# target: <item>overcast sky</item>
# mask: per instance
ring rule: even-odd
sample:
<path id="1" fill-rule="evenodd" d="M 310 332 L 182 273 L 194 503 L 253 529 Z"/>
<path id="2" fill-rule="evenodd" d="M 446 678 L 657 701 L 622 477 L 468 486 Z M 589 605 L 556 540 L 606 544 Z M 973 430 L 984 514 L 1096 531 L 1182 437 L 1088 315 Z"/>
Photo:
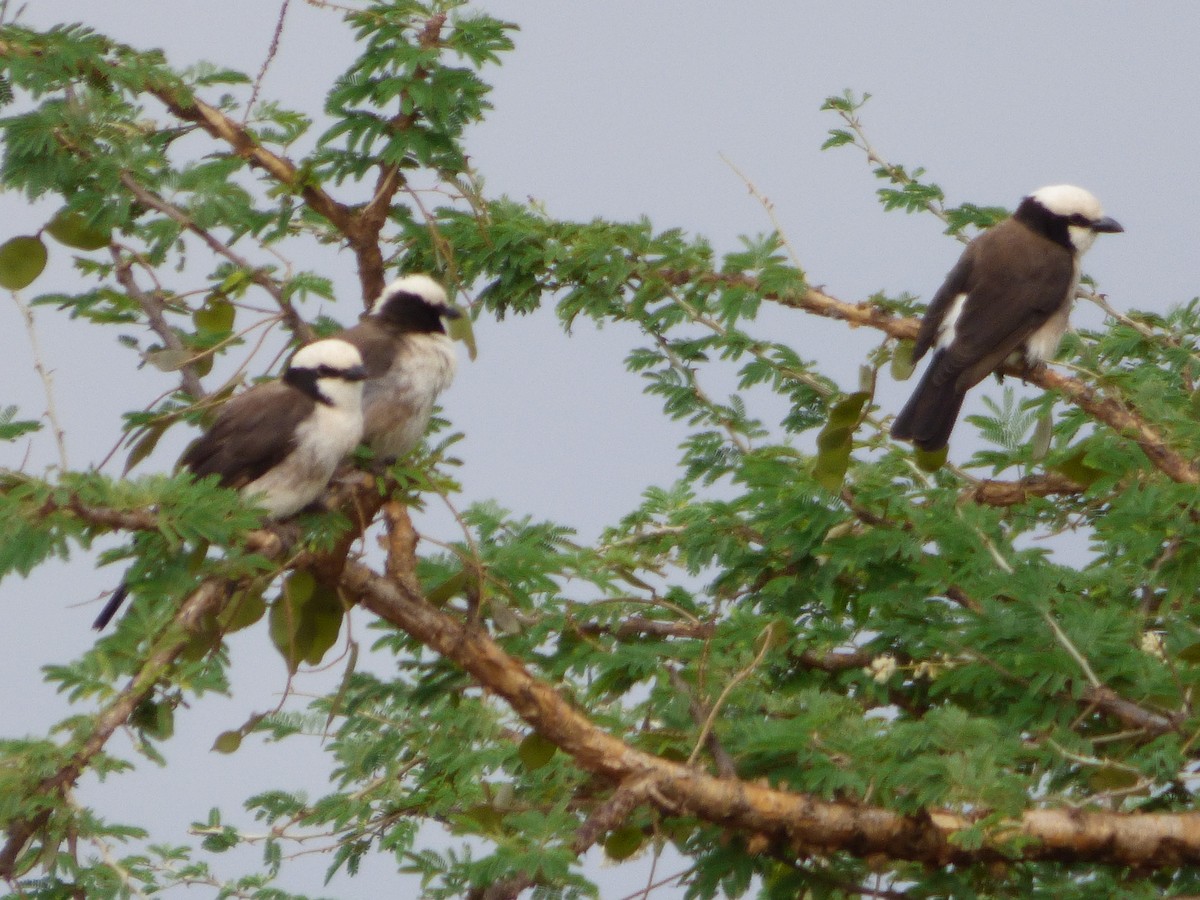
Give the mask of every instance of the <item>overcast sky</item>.
<path id="1" fill-rule="evenodd" d="M 719 155 L 724 154 L 769 197 L 811 280 L 844 300 L 859 300 L 879 290 L 930 297 L 961 250 L 933 218 L 882 213 L 873 195 L 878 185 L 858 152 L 818 150 L 836 118 L 818 109 L 825 97 L 847 88 L 874 95 L 862 114 L 875 145 L 893 162 L 925 167 L 953 202 L 1014 206 L 1022 195 L 1044 184 L 1074 182 L 1094 192 L 1127 233 L 1100 239 L 1084 264 L 1116 307 L 1162 310 L 1195 297 L 1200 280 L 1197 173 L 1200 6 L 1188 0 L 1150 4 L 1073 2 L 873 4 L 846 2 L 697 3 L 680 0 L 615 0 L 593 4 L 492 0 L 478 6 L 520 24 L 516 51 L 488 72 L 495 109 L 469 136 L 468 149 L 492 196 L 535 197 L 556 217 L 650 218 L 655 226 L 706 235 L 719 250 L 736 249 L 738 235 L 769 231 L 765 212 Z M 464 503 L 491 497 L 516 511 L 571 524 L 589 536 L 634 507 L 644 487 L 672 482 L 680 430 L 665 421 L 621 362 L 633 339 L 627 330 L 580 325 L 568 341 L 549 314 L 477 325 L 480 357 L 466 362 L 442 405 L 462 431 Z M 215 734 L 272 705 L 285 680 L 282 664 L 260 629 L 235 641 L 235 698 L 210 699 L 178 715 L 170 769 L 153 769 L 84 791 L 113 819 L 181 830 L 217 802 L 237 821 L 240 799 L 261 788 L 299 785 L 323 764 L 316 747 L 291 746 L 285 758 L 252 740 L 233 758 L 207 753 Z M 96 597 L 120 578 L 113 566 L 96 573 L 85 559 L 1 583 L 0 712 L 5 737 L 36 733 L 68 713 L 62 700 L 40 681 L 39 665 L 68 660 L 89 644 Z M 178 66 L 204 59 L 255 74 L 262 65 L 280 4 L 239 0 L 31 0 L 23 20 L 37 26 L 80 20 L 137 47 L 161 47 Z M 133 355 L 109 333 L 39 310 L 36 325 L 75 468 L 97 464 L 120 437 L 121 412 L 147 403 L 173 383 L 165 374 L 133 370 Z M 336 12 L 293 0 L 280 49 L 262 95 L 313 113 L 354 50 Z M 879 338 L 796 314 L 770 316 L 768 326 L 849 386 L 863 352 Z M 46 407 L 24 327 L 14 303 L 0 297 L 0 351 L 6 363 L 1 405 L 16 403 L 29 418 Z M 348 898 L 397 889 L 386 861 L 320 892 L 318 859 L 283 882 L 294 889 Z M 326 265 L 345 302 L 322 310 L 347 324 L 359 313 L 352 257 L 330 252 Z M 15 195 L 0 195 L 0 239 L 35 230 L 58 203 L 31 210 Z M 27 443 L 0 446 L 0 464 L 40 472 L 57 458 L 46 433 Z M 25 296 L 73 285 L 68 253 L 53 246 L 51 268 Z M 645 883 L 643 866 L 604 870 L 605 897 L 619 897 Z M 179 433 L 163 446 L 147 468 L 168 469 L 189 435 Z M 879 402 L 898 408 L 911 385 L 881 385 Z M 1100 315 L 1081 306 L 1076 321 L 1097 328 Z M 435 513 L 420 526 L 432 532 L 446 523 Z M 184 833 L 159 833 L 155 839 L 183 842 Z"/>

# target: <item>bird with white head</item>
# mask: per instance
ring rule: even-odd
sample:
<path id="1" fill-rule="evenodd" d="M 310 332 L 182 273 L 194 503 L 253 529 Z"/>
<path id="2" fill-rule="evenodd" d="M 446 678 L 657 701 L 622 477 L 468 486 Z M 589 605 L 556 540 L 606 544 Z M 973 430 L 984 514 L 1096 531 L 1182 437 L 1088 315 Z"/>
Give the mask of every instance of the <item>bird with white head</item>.
<path id="1" fill-rule="evenodd" d="M 1038 189 L 1023 199 L 1015 214 L 972 240 L 932 300 L 920 325 L 913 353 L 914 362 L 933 348 L 933 358 L 912 396 L 892 424 L 891 435 L 897 439 L 910 440 L 921 450 L 934 451 L 946 446 L 967 391 L 1015 356 L 1028 367 L 1052 360 L 1066 330 L 1080 275 L 1080 259 L 1099 234 L 1124 231 L 1116 221 L 1105 215 L 1099 201 L 1089 192 L 1073 185 L 1053 185 Z"/>

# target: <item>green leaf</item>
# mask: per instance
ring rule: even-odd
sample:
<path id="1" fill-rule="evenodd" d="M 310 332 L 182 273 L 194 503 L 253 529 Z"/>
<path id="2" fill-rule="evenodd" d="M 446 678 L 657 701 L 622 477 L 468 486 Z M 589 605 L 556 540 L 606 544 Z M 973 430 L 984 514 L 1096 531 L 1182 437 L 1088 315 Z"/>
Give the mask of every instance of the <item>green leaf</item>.
<path id="1" fill-rule="evenodd" d="M 488 608 L 493 622 L 500 633 L 508 635 L 520 634 L 523 630 L 521 620 L 507 603 L 497 597 L 490 597 L 487 601 Z"/>
<path id="2" fill-rule="evenodd" d="M 311 629 L 311 636 L 308 649 L 304 655 L 304 660 L 312 666 L 320 663 L 328 650 L 336 644 L 345 615 L 345 609 L 335 587 L 331 585 L 319 583 L 310 600 L 304 607 L 305 615 Z"/>
<path id="3" fill-rule="evenodd" d="M 853 433 L 861 419 L 863 409 L 872 397 L 866 390 L 849 394 L 831 407 L 827 423 L 817 437 L 818 454 L 813 469 L 813 475 L 822 486 L 833 492 L 840 490 L 848 467 L 853 443 Z"/>
<path id="4" fill-rule="evenodd" d="M 266 611 L 267 605 L 261 589 L 248 589 L 235 593 L 223 612 L 221 618 L 221 625 L 224 633 L 233 633 L 246 628 L 254 624 L 262 618 Z"/>
<path id="5" fill-rule="evenodd" d="M 1032 460 L 1039 461 L 1045 458 L 1049 450 L 1053 436 L 1053 417 L 1050 411 L 1046 410 L 1043 414 L 1038 417 L 1036 425 L 1031 441 L 1030 455 Z"/>
<path id="6" fill-rule="evenodd" d="M 449 336 L 454 340 L 463 342 L 467 349 L 469 359 L 473 361 L 477 358 L 477 346 L 471 316 L 468 311 L 459 309 L 462 315 L 457 318 L 447 320 Z"/>
<path id="7" fill-rule="evenodd" d="M 236 730 L 228 730 L 218 735 L 211 749 L 216 752 L 227 754 L 231 754 L 237 751 L 240 747 L 243 737 L 240 731 Z"/>
<path id="8" fill-rule="evenodd" d="M 76 249 L 87 251 L 94 251 L 108 246 L 111 239 L 111 229 L 91 225 L 82 214 L 63 207 L 45 227 L 45 231 L 61 244 Z"/>
<path id="9" fill-rule="evenodd" d="M 914 448 L 914 458 L 917 465 L 921 470 L 930 473 L 936 472 L 944 466 L 948 457 L 948 445 L 936 450 L 930 451 Z"/>
<path id="10" fill-rule="evenodd" d="M 853 427 L 857 425 L 861 417 L 862 411 L 872 395 L 865 391 L 859 391 L 850 394 L 832 406 L 829 419 L 829 427 Z"/>
<path id="11" fill-rule="evenodd" d="M 123 476 L 127 476 L 130 471 L 153 451 L 169 427 L 165 424 L 155 424 L 147 427 L 144 433 L 135 443 L 131 449 L 122 472 Z"/>
<path id="12" fill-rule="evenodd" d="M 638 852 L 646 840 L 642 829 L 632 825 L 627 825 L 610 833 L 606 838 L 604 844 L 605 854 L 614 861 L 622 861 L 628 859 Z"/>
<path id="13" fill-rule="evenodd" d="M 212 293 L 208 298 L 205 303 L 194 311 L 192 316 L 194 324 L 198 331 L 221 335 L 226 334 L 232 331 L 236 315 L 236 310 L 232 302 L 219 293 Z"/>
<path id="14" fill-rule="evenodd" d="M 1052 466 L 1051 470 L 1063 475 L 1085 488 L 1090 486 L 1103 476 L 1104 472 L 1084 462 L 1088 449 L 1082 448 L 1075 453 L 1056 465 Z"/>
<path id="15" fill-rule="evenodd" d="M 498 835 L 503 832 L 504 814 L 493 806 L 480 804 L 464 811 L 463 817 L 469 820 L 477 826 L 479 832 L 483 834 Z"/>
<path id="16" fill-rule="evenodd" d="M 44 270 L 48 257 L 46 247 L 37 236 L 19 236 L 11 239 L 0 246 L 0 287 L 10 290 L 21 290 L 33 282 Z"/>
<path id="17" fill-rule="evenodd" d="M 174 710 L 170 703 L 150 700 L 145 700 L 136 707 L 130 718 L 131 724 L 149 736 L 161 740 L 169 739 L 174 731 Z"/>
<path id="18" fill-rule="evenodd" d="M 1178 660 L 1192 664 L 1200 664 L 1200 641 L 1189 645 L 1180 651 L 1176 656 Z"/>
<path id="19" fill-rule="evenodd" d="M 897 343 L 893 350 L 890 365 L 890 374 L 895 381 L 901 382 L 910 378 L 915 370 L 913 355 L 915 348 L 915 342 L 910 340 L 902 340 Z"/>
<path id="20" fill-rule="evenodd" d="M 443 606 L 456 596 L 462 593 L 468 582 L 468 572 L 464 569 L 458 571 L 433 588 L 426 592 L 425 599 L 432 605 L 439 608 Z"/>
<path id="21" fill-rule="evenodd" d="M 163 349 L 147 352 L 144 356 L 145 360 L 159 370 L 165 372 L 177 371 L 190 362 L 195 354 L 191 351 L 183 349 Z"/>
<path id="22" fill-rule="evenodd" d="M 282 595 L 270 606 L 269 627 L 272 640 L 293 674 L 303 661 L 316 666 L 337 640 L 345 612 L 335 587 L 318 582 L 310 572 L 299 570 L 290 574 L 285 581 Z"/>
<path id="23" fill-rule="evenodd" d="M 1104 766 L 1092 772 L 1088 778 L 1088 784 L 1096 791 L 1123 790 L 1135 786 L 1139 780 L 1137 774 L 1127 769 L 1113 766 Z"/>
<path id="24" fill-rule="evenodd" d="M 525 768 L 530 771 L 538 769 L 548 764 L 558 748 L 554 743 L 535 731 L 526 736 L 521 742 L 518 748 L 518 757 Z"/>
<path id="25" fill-rule="evenodd" d="M 15 405 L 9 405 L 0 410 L 0 441 L 12 441 L 28 433 L 40 430 L 42 426 L 37 420 L 15 420 L 19 408 Z"/>
<path id="26" fill-rule="evenodd" d="M 295 673 L 309 648 L 310 638 L 304 626 L 303 606 L 315 591 L 315 578 L 309 571 L 293 571 L 285 580 L 282 594 L 270 605 L 269 628 L 271 640 L 286 662 L 290 673 Z"/>
<path id="27" fill-rule="evenodd" d="M 846 473 L 848 469 L 851 452 L 851 445 L 848 440 L 842 444 L 829 448 L 820 450 L 813 468 L 813 474 L 818 483 L 831 492 L 836 492 L 840 490 Z"/>

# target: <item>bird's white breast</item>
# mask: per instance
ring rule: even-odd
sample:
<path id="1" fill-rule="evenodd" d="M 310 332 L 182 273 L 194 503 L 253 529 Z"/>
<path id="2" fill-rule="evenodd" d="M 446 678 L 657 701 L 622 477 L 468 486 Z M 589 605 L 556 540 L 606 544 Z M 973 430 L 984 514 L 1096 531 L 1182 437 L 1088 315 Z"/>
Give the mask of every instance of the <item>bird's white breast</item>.
<path id="1" fill-rule="evenodd" d="M 1034 365 L 1051 361 L 1056 354 L 1060 343 L 1069 326 L 1069 318 L 1073 305 L 1081 269 L 1079 255 L 1076 254 L 1071 282 L 1061 305 L 1042 326 L 1029 337 L 1025 344 L 1025 356 L 1028 364 Z"/>
<path id="2" fill-rule="evenodd" d="M 406 334 L 392 366 L 383 376 L 367 381 L 364 393 L 365 440 L 378 457 L 397 459 L 407 454 L 420 442 L 427 428 L 437 396 L 451 384 L 456 370 L 456 361 L 453 342 L 444 334 L 422 334 Z"/>
<path id="3" fill-rule="evenodd" d="M 317 403 L 311 416 L 300 423 L 296 431 L 295 449 L 283 460 L 259 478 L 244 487 L 242 492 L 247 496 L 257 494 L 256 502 L 268 511 L 272 518 L 284 518 L 297 512 L 314 501 L 321 495 L 340 462 L 352 452 L 363 436 L 363 412 L 360 398 L 362 384 L 340 382 L 325 391 L 336 394 L 333 405 Z"/>

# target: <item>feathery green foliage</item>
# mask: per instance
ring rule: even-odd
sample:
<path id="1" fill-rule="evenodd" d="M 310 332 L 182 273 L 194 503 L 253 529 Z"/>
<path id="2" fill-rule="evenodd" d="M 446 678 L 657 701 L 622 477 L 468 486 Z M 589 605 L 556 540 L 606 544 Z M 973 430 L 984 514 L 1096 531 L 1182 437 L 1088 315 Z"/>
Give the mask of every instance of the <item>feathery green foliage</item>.
<path id="1" fill-rule="evenodd" d="M 578 319 L 635 326 L 640 337 L 625 361 L 670 418 L 687 426 L 675 483 L 647 486 L 639 504 L 587 546 L 569 528 L 481 502 L 461 511 L 462 539 L 420 551 L 415 577 L 436 612 L 490 631 L 503 652 L 558 691 L 595 726 L 649 755 L 823 800 L 896 811 L 919 823 L 938 811 L 971 818 L 954 842 L 977 849 L 1029 809 L 1086 807 L 1126 814 L 1187 812 L 1194 806 L 1200 619 L 1191 607 L 1200 578 L 1200 528 L 1195 485 L 1170 480 L 1133 440 L 1050 395 L 1019 402 L 1011 392 L 972 423 L 988 445 L 959 468 L 925 465 L 890 440 L 873 390 L 879 370 L 908 375 L 912 348 L 888 336 L 865 361 L 862 384 L 840 385 L 823 373 L 800 336 L 760 326 L 765 306 L 804 316 L 807 282 L 776 233 L 745 238 L 741 249 L 719 257 L 704 239 L 641 222 L 559 221 L 532 204 L 487 195 L 467 160 L 463 132 L 489 110 L 484 72 L 512 48 L 512 26 L 450 1 L 376 0 L 346 15 L 360 54 L 325 95 L 321 134 L 309 135 L 319 110 L 288 110 L 266 99 L 252 108 L 237 151 L 201 123 L 228 110 L 236 123 L 247 76 L 208 65 L 178 72 L 164 59 L 80 27 L 0 27 L 3 187 L 63 201 L 51 255 L 76 252 L 78 292 L 39 295 L 33 302 L 101 329 L 146 325 L 139 359 L 181 375 L 180 390 L 127 418 L 130 468 L 179 422 L 203 423 L 232 384 L 194 394 L 216 359 L 242 352 L 253 304 L 271 304 L 296 340 L 331 330 L 304 303 L 332 295 L 329 276 L 278 262 L 302 258 L 304 241 L 355 242 L 330 194 L 422 172 L 444 199 L 428 211 L 394 194 L 374 236 L 389 267 L 432 272 L 478 296 L 472 315 L 502 319 L 552 306 L 566 333 Z M 229 689 L 227 632 L 267 627 L 291 670 L 318 663 L 343 637 L 344 598 L 317 574 L 249 546 L 261 517 L 234 493 L 183 475 L 110 479 L 86 472 L 0 472 L 0 577 L 22 576 L 116 532 L 122 542 L 100 559 L 123 564 L 136 601 L 117 626 L 81 658 L 44 672 L 76 708 L 49 737 L 0 741 L 0 828 L 27 836 L 8 861 L 13 888 L 26 897 L 155 895 L 182 884 L 209 884 L 224 896 L 295 897 L 271 885 L 302 838 L 330 848 L 329 876 L 354 873 L 373 854 L 420 881 L 424 897 L 458 897 L 500 883 L 536 888 L 537 896 L 596 896 L 580 868 L 582 834 L 616 860 L 671 845 L 690 862 L 687 896 L 840 897 L 877 872 L 919 896 L 1151 896 L 1200 892 L 1200 868 L 1028 860 L 1017 837 L 1004 845 L 1013 858 L 945 866 L 857 851 L 854 842 L 802 852 L 645 799 L 614 821 L 603 819 L 615 787 L 540 733 L 493 689 L 405 632 L 356 610 L 371 647 L 352 645 L 341 686 L 306 709 L 260 714 L 217 737 L 216 750 L 235 754 L 246 738 L 288 744 L 326 734 L 330 784 L 322 797 L 300 796 L 295 785 L 266 785 L 238 811 L 197 812 L 195 845 L 172 846 L 82 806 L 61 790 L 76 760 L 97 775 L 118 778 L 133 762 L 88 749 L 105 713 L 136 694 L 124 718 L 148 760 L 167 758 L 175 723 L 196 696 Z M 1200 300 L 1161 317 L 1139 316 L 1070 339 L 1064 352 L 1186 460 L 1200 456 Z M 954 208 L 921 168 L 878 166 L 883 208 L 940 216 L 950 236 L 994 223 L 1003 211 L 966 204 Z M 453 494 L 454 431 L 393 471 L 409 491 Z M 990 503 L 981 479 L 1066 476 L 1059 494 Z M 352 523 L 335 513 L 301 517 L 301 551 L 331 553 Z M 826 103 L 842 119 L 825 146 L 861 146 L 860 98 L 847 94 Z M 226 605 L 184 630 L 174 614 L 203 584 L 227 592 Z M 263 849 L 262 870 L 236 879 L 216 874 L 221 853 L 255 842 Z M 1068 530 L 1088 541 L 1083 561 L 1045 549 Z M 17 441 L 38 427 L 3 408 L 0 439 Z M 1042 454 L 1031 449 L 1026 432 L 1048 412 L 1057 420 Z M 913 297 L 874 298 L 870 308 L 899 317 L 919 309 Z M 183 236 L 217 235 L 210 257 L 188 247 Z M 369 671 L 354 664 L 360 649 L 388 662 Z M 443 827 L 447 840 L 431 846 L 422 823 Z M 307 137 L 315 149 L 273 169 Z M 135 276 L 152 266 L 162 289 Z"/>

